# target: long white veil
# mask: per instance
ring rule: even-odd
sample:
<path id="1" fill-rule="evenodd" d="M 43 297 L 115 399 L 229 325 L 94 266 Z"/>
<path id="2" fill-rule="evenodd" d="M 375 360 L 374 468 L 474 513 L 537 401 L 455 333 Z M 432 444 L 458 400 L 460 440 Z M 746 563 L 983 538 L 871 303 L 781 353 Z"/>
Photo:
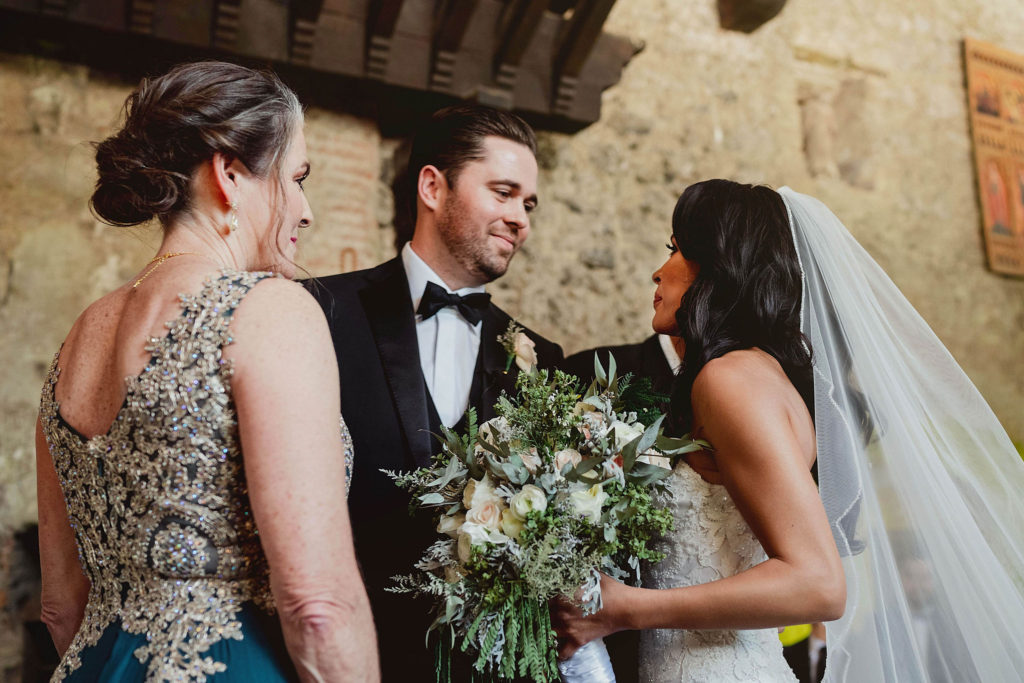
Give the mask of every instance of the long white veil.
<path id="1" fill-rule="evenodd" d="M 802 327 L 813 348 L 814 398 L 820 492 L 843 560 L 848 590 L 845 615 L 827 626 L 827 680 L 858 683 L 936 681 L 989 683 L 1024 679 L 1024 463 L 988 405 L 933 332 L 877 264 L 823 203 L 782 187 L 804 276 Z"/>

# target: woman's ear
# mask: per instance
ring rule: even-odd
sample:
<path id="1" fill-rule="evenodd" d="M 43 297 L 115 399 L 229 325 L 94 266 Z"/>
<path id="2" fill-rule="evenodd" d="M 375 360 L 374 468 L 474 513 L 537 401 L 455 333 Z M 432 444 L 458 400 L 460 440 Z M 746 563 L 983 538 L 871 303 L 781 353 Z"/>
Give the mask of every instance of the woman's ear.
<path id="1" fill-rule="evenodd" d="M 449 190 L 447 180 L 443 173 L 433 165 L 426 165 L 421 168 L 418 177 L 417 191 L 419 200 L 431 211 L 437 211 L 443 202 L 445 193 Z"/>
<path id="2" fill-rule="evenodd" d="M 215 152 L 211 161 L 214 181 L 225 205 L 230 205 L 232 200 L 236 200 L 239 190 L 238 182 L 242 164 L 238 160 L 229 157 L 220 152 Z"/>

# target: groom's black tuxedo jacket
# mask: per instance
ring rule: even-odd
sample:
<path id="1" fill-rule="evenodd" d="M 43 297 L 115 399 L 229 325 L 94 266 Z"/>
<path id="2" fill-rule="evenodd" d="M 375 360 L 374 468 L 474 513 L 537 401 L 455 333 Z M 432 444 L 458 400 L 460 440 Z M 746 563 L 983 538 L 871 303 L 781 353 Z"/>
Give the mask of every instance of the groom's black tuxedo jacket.
<path id="1" fill-rule="evenodd" d="M 355 464 L 348 501 L 356 551 L 372 606 L 381 655 L 382 675 L 385 683 L 435 681 L 434 652 L 425 646 L 425 634 L 432 621 L 430 604 L 424 599 L 384 592 L 394 575 L 411 573 L 424 550 L 438 538 L 431 516 L 422 510 L 409 517 L 410 496 L 379 470 L 409 470 L 426 464 L 439 445 L 430 432 L 439 433 L 440 422 L 426 386 L 421 367 L 415 319 L 406 275 L 400 256 L 374 268 L 310 281 L 307 286 L 324 309 L 331 331 L 339 365 L 342 413 L 353 437 Z M 470 401 L 482 422 L 494 416 L 494 406 L 503 389 L 512 392 L 517 372 L 515 364 L 505 373 L 507 354 L 497 340 L 512 319 L 492 303 L 483 314 L 479 351 Z M 562 361 L 562 348 L 525 329 L 535 343 L 541 366 L 555 366 Z M 452 680 L 464 679 L 456 670 Z"/>

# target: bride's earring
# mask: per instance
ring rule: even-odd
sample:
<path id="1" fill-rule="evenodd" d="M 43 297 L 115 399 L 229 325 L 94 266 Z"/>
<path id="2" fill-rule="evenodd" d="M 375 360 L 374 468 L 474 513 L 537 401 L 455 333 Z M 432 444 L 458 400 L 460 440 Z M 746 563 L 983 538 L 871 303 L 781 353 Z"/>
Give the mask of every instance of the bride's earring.
<path id="1" fill-rule="evenodd" d="M 233 198 L 230 202 L 230 211 L 227 223 L 229 233 L 235 232 L 239 227 L 237 211 L 238 207 L 237 199 Z"/>

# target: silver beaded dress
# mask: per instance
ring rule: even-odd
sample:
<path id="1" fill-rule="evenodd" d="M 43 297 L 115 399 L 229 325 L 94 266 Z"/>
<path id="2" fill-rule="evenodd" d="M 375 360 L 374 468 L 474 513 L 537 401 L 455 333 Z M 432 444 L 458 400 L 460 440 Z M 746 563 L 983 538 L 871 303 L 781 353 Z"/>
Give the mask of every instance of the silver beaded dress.
<path id="1" fill-rule="evenodd" d="M 83 621 L 52 680 L 103 681 L 277 681 L 295 679 L 273 611 L 268 570 L 249 502 L 231 387 L 232 366 L 221 351 L 233 341 L 228 327 L 233 313 L 251 287 L 273 274 L 224 270 L 196 295 L 181 295 L 182 313 L 168 324 L 168 335 L 149 340 L 150 360 L 141 373 L 126 380 L 126 399 L 107 433 L 86 439 L 62 418 L 53 392 L 59 376 L 58 357 L 54 358 L 42 393 L 41 421 L 77 541 L 81 565 L 91 584 Z M 352 443 L 342 420 L 346 462 L 351 473 Z"/>

